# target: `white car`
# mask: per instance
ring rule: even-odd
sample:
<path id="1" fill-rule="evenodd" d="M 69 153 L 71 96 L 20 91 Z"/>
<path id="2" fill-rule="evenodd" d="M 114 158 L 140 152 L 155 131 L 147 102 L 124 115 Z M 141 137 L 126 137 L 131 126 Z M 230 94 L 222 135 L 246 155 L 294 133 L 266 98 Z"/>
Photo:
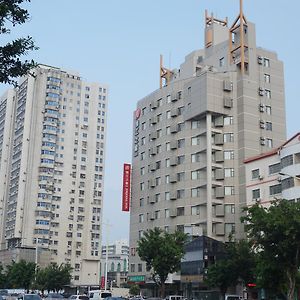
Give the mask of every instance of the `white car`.
<path id="1" fill-rule="evenodd" d="M 67 299 L 72 300 L 89 300 L 89 297 L 86 295 L 72 295 Z"/>

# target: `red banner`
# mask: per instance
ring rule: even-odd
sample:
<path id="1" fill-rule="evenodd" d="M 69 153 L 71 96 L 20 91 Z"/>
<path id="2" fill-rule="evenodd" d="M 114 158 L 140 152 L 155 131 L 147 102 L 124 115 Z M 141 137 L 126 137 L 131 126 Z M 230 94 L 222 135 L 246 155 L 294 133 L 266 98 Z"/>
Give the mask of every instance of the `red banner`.
<path id="1" fill-rule="evenodd" d="M 100 289 L 104 289 L 105 287 L 105 276 L 101 276 Z"/>
<path id="2" fill-rule="evenodd" d="M 129 211 L 130 203 L 130 196 L 131 178 L 131 165 L 129 164 L 124 164 L 123 171 L 123 187 L 122 206 L 122 211 Z"/>

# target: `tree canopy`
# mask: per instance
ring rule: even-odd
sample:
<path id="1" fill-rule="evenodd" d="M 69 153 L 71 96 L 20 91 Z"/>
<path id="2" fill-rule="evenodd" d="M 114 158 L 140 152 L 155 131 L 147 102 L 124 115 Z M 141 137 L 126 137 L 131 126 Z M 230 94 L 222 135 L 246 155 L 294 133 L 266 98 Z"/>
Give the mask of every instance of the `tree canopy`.
<path id="1" fill-rule="evenodd" d="M 0 47 L 0 83 L 17 84 L 15 78 L 27 74 L 31 68 L 32 68 L 36 65 L 33 60 L 21 60 L 21 57 L 28 54 L 28 52 L 37 49 L 31 36 L 18 38 Z M 23 24 L 29 20 L 29 14 L 27 10 L 21 7 L 22 2 L 30 2 L 30 0 L 0 0 L 0 34 L 11 34 L 11 27 Z"/>
<path id="2" fill-rule="evenodd" d="M 72 269 L 70 265 L 68 264 L 61 264 L 59 265 L 55 263 L 52 263 L 43 269 L 38 270 L 35 284 L 37 288 L 43 291 L 46 290 L 50 291 L 51 290 L 57 291 L 62 290 L 64 286 L 69 285 L 72 277 L 71 274 Z"/>
<path id="3" fill-rule="evenodd" d="M 153 230 L 149 230 L 145 232 L 144 236 L 139 240 L 137 250 L 141 260 L 145 261 L 146 263 L 147 270 L 152 272 L 152 277 L 154 281 L 161 289 L 161 296 L 164 297 L 165 289 L 165 282 L 167 278 L 169 273 L 173 273 L 178 271 L 180 269 L 181 259 L 184 255 L 184 243 L 186 242 L 187 236 L 183 233 L 178 231 L 172 234 L 165 232 L 158 228 L 154 228 Z"/>
<path id="4" fill-rule="evenodd" d="M 300 204 L 293 201 L 283 200 L 275 200 L 269 208 L 264 208 L 258 205 L 255 205 L 246 209 L 247 215 L 241 219 L 245 224 L 246 231 L 255 251 L 259 256 L 258 270 L 259 274 L 258 279 L 264 284 L 274 287 L 271 280 L 281 280 L 278 286 L 284 293 L 284 289 L 287 289 L 287 295 L 289 300 L 294 299 L 296 280 L 300 263 Z"/>
<path id="5" fill-rule="evenodd" d="M 251 250 L 251 245 L 247 241 L 243 241 L 231 242 L 225 245 L 225 250 L 224 257 L 218 261 L 208 269 L 208 273 L 206 279 L 206 283 L 211 287 L 218 287 L 223 295 L 226 293 L 227 289 L 231 286 L 235 286 L 239 281 L 243 281 L 245 285 L 246 284 L 253 281 L 254 277 L 255 261 L 255 257 Z"/>
<path id="6" fill-rule="evenodd" d="M 31 262 L 27 262 L 24 260 L 19 261 L 21 262 L 12 262 L 12 264 L 7 266 L 5 274 L 8 287 L 11 288 L 23 288 L 27 290 L 30 288 L 35 276 L 35 263 Z"/>

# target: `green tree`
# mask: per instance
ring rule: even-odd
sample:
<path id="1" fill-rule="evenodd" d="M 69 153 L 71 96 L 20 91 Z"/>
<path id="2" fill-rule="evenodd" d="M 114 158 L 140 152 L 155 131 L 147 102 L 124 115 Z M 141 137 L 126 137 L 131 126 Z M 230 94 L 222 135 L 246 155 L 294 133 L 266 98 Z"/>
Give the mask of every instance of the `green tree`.
<path id="1" fill-rule="evenodd" d="M 7 279 L 7 284 L 9 288 L 23 288 L 27 290 L 30 288 L 32 283 L 33 283 L 35 275 L 35 263 L 29 262 L 24 261 L 26 260 L 22 260 L 19 262 L 12 262 L 12 264 L 7 266 L 6 270 L 5 275 Z"/>
<path id="2" fill-rule="evenodd" d="M 131 285 L 129 290 L 129 294 L 133 296 L 138 295 L 139 295 L 140 291 L 140 287 L 136 284 L 132 285 Z"/>
<path id="3" fill-rule="evenodd" d="M 21 57 L 28 54 L 28 52 L 32 50 L 36 50 L 37 48 L 34 44 L 32 37 L 28 36 L 26 37 L 18 38 L 0 47 L 0 82 L 12 84 L 16 85 L 17 83 L 14 78 L 27 74 L 31 68 L 35 66 L 34 60 L 27 60 L 21 61 Z M 28 11 L 20 6 L 24 2 L 30 2 L 30 0 L 0 0 L 0 34 L 8 34 L 12 31 L 9 27 L 13 27 L 17 25 L 23 24 L 29 20 L 29 15 Z"/>
<path id="4" fill-rule="evenodd" d="M 243 241 L 231 242 L 225 245 L 224 253 L 224 257 L 218 261 L 208 269 L 207 276 L 205 280 L 207 284 L 211 287 L 218 287 L 223 296 L 224 296 L 230 286 L 235 286 L 238 282 L 242 281 L 246 284 L 253 281 L 254 277 L 255 261 L 255 256 L 251 250 L 251 245 L 247 241 Z"/>
<path id="5" fill-rule="evenodd" d="M 155 283 L 160 287 L 161 293 L 161 297 L 164 298 L 165 294 L 165 282 L 167 278 L 169 273 L 173 273 L 180 270 L 181 259 L 184 255 L 184 243 L 186 242 L 187 236 L 183 233 L 178 231 L 173 234 L 167 233 L 158 228 L 154 228 L 153 230 L 149 230 L 145 232 L 144 236 L 139 240 L 138 245 L 137 252 L 141 259 L 146 262 L 147 270 L 152 272 L 152 277 Z"/>
<path id="6" fill-rule="evenodd" d="M 47 291 L 53 290 L 57 292 L 62 289 L 65 285 L 69 285 L 72 278 L 71 273 L 72 269 L 70 265 L 68 264 L 61 264 L 59 265 L 55 263 L 52 263 L 43 269 L 38 270 L 36 281 L 36 285 L 42 290 L 49 290 Z"/>
<path id="7" fill-rule="evenodd" d="M 284 289 L 286 283 L 287 296 L 289 300 L 294 300 L 296 280 L 300 263 L 300 203 L 296 203 L 292 201 L 284 200 L 277 200 L 272 202 L 270 207 L 266 208 L 256 205 L 246 209 L 247 215 L 241 219 L 245 224 L 245 228 L 249 238 L 252 242 L 257 253 L 261 253 L 259 262 L 262 275 L 261 280 L 266 279 L 267 270 L 278 270 L 279 273 L 267 274 L 275 280 L 279 277 L 282 277 L 282 284 L 279 286 Z"/>
<path id="8" fill-rule="evenodd" d="M 5 274 L 3 265 L 0 263 L 0 288 L 5 288 L 6 284 L 6 276 Z"/>

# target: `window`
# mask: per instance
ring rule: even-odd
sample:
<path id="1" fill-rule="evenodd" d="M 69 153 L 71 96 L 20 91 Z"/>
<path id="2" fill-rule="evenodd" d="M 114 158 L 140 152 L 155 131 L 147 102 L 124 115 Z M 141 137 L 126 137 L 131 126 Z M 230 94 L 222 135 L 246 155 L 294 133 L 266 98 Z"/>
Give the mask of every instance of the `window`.
<path id="1" fill-rule="evenodd" d="M 157 100 L 157 105 L 159 108 L 162 104 L 162 99 L 161 98 Z"/>
<path id="2" fill-rule="evenodd" d="M 146 111 L 146 107 L 142 108 L 142 115 L 145 115 Z"/>
<path id="3" fill-rule="evenodd" d="M 192 146 L 196 145 L 200 145 L 200 135 L 199 135 L 195 137 L 192 137 L 191 140 L 191 144 Z"/>
<path id="4" fill-rule="evenodd" d="M 273 140 L 270 138 L 266 138 L 266 146 L 270 148 L 273 148 Z"/>
<path id="5" fill-rule="evenodd" d="M 197 206 L 192 206 L 191 209 L 191 215 L 200 215 L 200 205 L 195 205 Z"/>
<path id="6" fill-rule="evenodd" d="M 263 63 L 264 67 L 270 67 L 270 60 L 268 58 L 264 58 Z"/>
<path id="7" fill-rule="evenodd" d="M 225 65 L 225 58 L 223 57 L 219 59 L 219 66 L 222 67 Z"/>
<path id="8" fill-rule="evenodd" d="M 165 200 L 170 200 L 170 192 L 165 192 Z"/>
<path id="9" fill-rule="evenodd" d="M 140 207 L 143 207 L 144 205 L 144 198 L 141 198 L 139 202 L 140 202 Z"/>
<path id="10" fill-rule="evenodd" d="M 225 150 L 224 153 L 224 159 L 227 160 L 233 160 L 234 158 L 234 150 Z"/>
<path id="11" fill-rule="evenodd" d="M 154 217 L 155 219 L 159 219 L 160 217 L 160 211 L 158 210 L 154 212 Z"/>
<path id="12" fill-rule="evenodd" d="M 169 119 L 171 118 L 171 111 L 167 111 L 166 114 L 166 118 Z"/>
<path id="13" fill-rule="evenodd" d="M 184 107 L 179 107 L 178 110 L 178 116 L 183 114 L 184 111 Z"/>
<path id="14" fill-rule="evenodd" d="M 143 122 L 141 126 L 141 129 L 144 130 L 146 129 L 146 122 Z"/>
<path id="15" fill-rule="evenodd" d="M 142 272 L 142 264 L 140 262 L 138 265 L 138 272 Z"/>
<path id="16" fill-rule="evenodd" d="M 272 113 L 271 106 L 266 105 L 265 108 L 266 113 L 267 115 L 271 115 Z"/>
<path id="17" fill-rule="evenodd" d="M 184 207 L 178 207 L 177 210 L 177 216 L 184 216 Z"/>
<path id="18" fill-rule="evenodd" d="M 265 89 L 265 95 L 269 100 L 271 97 L 271 91 L 267 89 Z"/>
<path id="19" fill-rule="evenodd" d="M 166 135 L 169 135 L 171 133 L 170 128 L 170 126 L 169 126 L 167 127 L 166 128 Z"/>
<path id="20" fill-rule="evenodd" d="M 288 166 L 293 165 L 293 155 L 289 155 L 281 159 L 281 168 L 284 168 Z"/>
<path id="21" fill-rule="evenodd" d="M 200 162 L 200 154 L 201 156 L 200 152 L 196 153 L 195 153 L 191 155 L 191 161 L 192 163 L 196 162 Z"/>
<path id="22" fill-rule="evenodd" d="M 145 174 L 145 167 L 142 167 L 140 170 L 140 174 L 143 175 Z"/>
<path id="23" fill-rule="evenodd" d="M 143 223 L 144 221 L 144 216 L 145 215 L 141 214 L 139 216 L 139 223 Z"/>
<path id="24" fill-rule="evenodd" d="M 145 137 L 142 137 L 141 140 L 141 145 L 145 145 L 146 141 Z"/>
<path id="25" fill-rule="evenodd" d="M 233 195 L 234 195 L 234 186 L 225 186 L 224 189 L 224 193 L 226 196 Z"/>
<path id="26" fill-rule="evenodd" d="M 141 160 L 144 160 L 145 158 L 145 152 L 142 152 L 141 155 Z"/>
<path id="27" fill-rule="evenodd" d="M 162 135 L 162 130 L 160 129 L 158 130 L 157 131 L 157 138 L 160 138 Z"/>
<path id="28" fill-rule="evenodd" d="M 158 186 L 161 184 L 161 179 L 162 178 L 158 177 L 156 178 L 155 179 L 155 185 Z"/>
<path id="29" fill-rule="evenodd" d="M 268 74 L 264 74 L 264 80 L 266 83 L 270 83 L 270 75 Z"/>
<path id="30" fill-rule="evenodd" d="M 252 190 L 252 198 L 253 200 L 261 198 L 260 197 L 260 189 L 254 189 L 256 190 Z"/>
<path id="31" fill-rule="evenodd" d="M 195 187 L 197 188 L 192 188 L 191 191 L 191 197 L 193 198 L 200 197 L 200 187 Z"/>
<path id="32" fill-rule="evenodd" d="M 167 95 L 166 99 L 166 103 L 170 103 L 171 101 L 171 95 Z"/>
<path id="33" fill-rule="evenodd" d="M 224 176 L 227 177 L 234 177 L 234 168 L 224 168 Z"/>
<path id="34" fill-rule="evenodd" d="M 294 178 L 292 177 L 288 177 L 290 178 L 283 179 L 281 183 L 282 189 L 283 190 L 288 189 L 292 187 L 294 187 Z"/>
<path id="35" fill-rule="evenodd" d="M 157 145 L 159 146 L 156 146 L 156 150 L 157 154 L 161 153 L 161 149 L 162 149 L 161 145 Z"/>
<path id="36" fill-rule="evenodd" d="M 181 173 L 177 173 L 177 181 L 180 181 L 178 182 L 183 181 L 184 181 L 185 177 L 185 172 L 179 172 Z"/>
<path id="37" fill-rule="evenodd" d="M 199 121 L 192 121 L 191 124 L 191 129 L 196 129 L 201 127 L 201 122 Z"/>
<path id="38" fill-rule="evenodd" d="M 227 142 L 233 142 L 234 141 L 234 137 L 233 133 L 224 133 L 224 140 L 225 144 Z"/>
<path id="39" fill-rule="evenodd" d="M 169 209 L 165 209 L 165 218 L 169 218 L 170 214 L 170 210 Z"/>
<path id="40" fill-rule="evenodd" d="M 178 123 L 177 128 L 178 132 L 185 130 L 184 129 L 184 125 L 186 125 L 182 122 L 183 123 Z"/>
<path id="41" fill-rule="evenodd" d="M 233 123 L 233 116 L 226 116 L 228 117 L 224 117 L 224 122 L 223 120 L 224 124 L 225 125 L 232 125 Z"/>
<path id="42" fill-rule="evenodd" d="M 235 224 L 233 223 L 226 223 L 225 226 L 225 232 L 226 234 L 235 233 Z"/>
<path id="43" fill-rule="evenodd" d="M 226 204 L 225 207 L 225 214 L 235 214 L 235 205 L 233 204 Z"/>
<path id="44" fill-rule="evenodd" d="M 160 194 L 155 194 L 155 201 L 156 203 L 160 201 Z"/>
<path id="45" fill-rule="evenodd" d="M 156 170 L 160 169 L 161 167 L 161 161 L 157 161 L 156 164 Z"/>
<path id="46" fill-rule="evenodd" d="M 185 155 L 181 155 L 177 157 L 177 164 L 180 165 L 184 163 L 185 159 Z"/>
<path id="47" fill-rule="evenodd" d="M 170 149 L 170 142 L 166 142 L 166 151 L 170 151 L 171 147 Z"/>
<path id="48" fill-rule="evenodd" d="M 168 157 L 165 161 L 165 165 L 166 167 L 170 167 L 170 160 Z"/>
<path id="49" fill-rule="evenodd" d="M 275 174 L 280 172 L 281 168 L 281 163 L 275 163 L 277 164 L 270 165 L 269 168 L 269 175 Z"/>
<path id="50" fill-rule="evenodd" d="M 135 264 L 131 264 L 130 266 L 130 270 L 131 272 L 135 272 Z"/>
<path id="51" fill-rule="evenodd" d="M 185 139 L 179 139 L 178 142 L 178 148 L 183 148 L 185 145 Z"/>
<path id="52" fill-rule="evenodd" d="M 195 170 L 191 172 L 191 178 L 192 180 L 196 180 L 200 179 L 200 170 Z"/>
<path id="53" fill-rule="evenodd" d="M 266 130 L 271 131 L 272 131 L 272 123 L 270 122 L 266 122 L 265 125 Z"/>
<path id="54" fill-rule="evenodd" d="M 170 175 L 165 175 L 165 183 L 168 184 L 170 183 Z"/>
<path id="55" fill-rule="evenodd" d="M 140 183 L 140 189 L 141 191 L 145 190 L 145 184 L 144 183 Z"/>
<path id="56" fill-rule="evenodd" d="M 275 185 L 269 187 L 269 192 L 270 196 L 275 195 L 281 193 L 282 190 L 281 185 L 282 184 L 279 184 Z"/>
<path id="57" fill-rule="evenodd" d="M 253 170 L 252 170 L 251 174 L 252 172 L 252 179 L 258 179 L 259 177 L 259 169 L 255 169 Z"/>
<path id="58" fill-rule="evenodd" d="M 177 198 L 180 199 L 184 198 L 185 192 L 185 190 L 183 189 L 179 189 L 181 190 L 177 190 Z"/>

